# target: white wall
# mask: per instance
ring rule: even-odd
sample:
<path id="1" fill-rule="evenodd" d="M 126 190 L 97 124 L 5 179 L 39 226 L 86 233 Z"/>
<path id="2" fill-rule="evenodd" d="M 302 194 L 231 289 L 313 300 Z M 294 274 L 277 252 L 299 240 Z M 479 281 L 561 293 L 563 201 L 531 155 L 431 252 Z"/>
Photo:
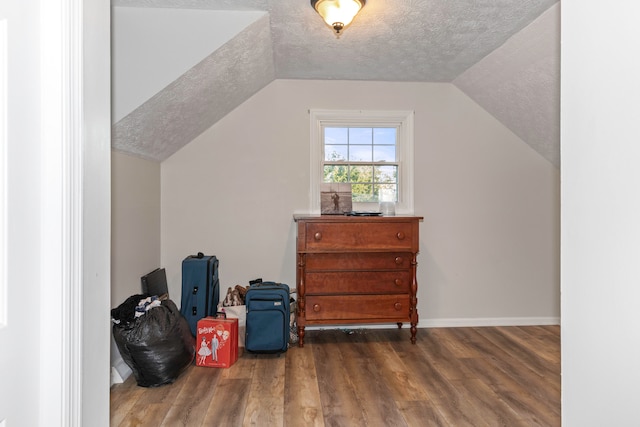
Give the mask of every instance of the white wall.
<path id="1" fill-rule="evenodd" d="M 160 164 L 121 153 L 112 151 L 112 217 L 111 260 L 111 306 L 116 307 L 131 295 L 141 293 L 140 277 L 156 268 L 161 267 L 160 260 Z"/>
<path id="2" fill-rule="evenodd" d="M 128 297 L 142 292 L 140 280 L 141 276 L 161 266 L 160 261 L 160 164 L 112 150 L 111 159 L 111 216 L 111 308 L 117 307 Z M 112 336 L 110 358 L 112 367 L 117 372 L 112 372 L 112 383 L 120 382 L 128 377 L 132 372 L 122 358 Z"/>
<path id="3" fill-rule="evenodd" d="M 615 8 L 596 0 L 563 1 L 562 10 L 562 318 L 562 387 L 563 426 L 637 426 L 639 422 L 638 389 L 640 382 L 640 205 L 639 194 L 640 122 L 638 118 L 638 100 L 640 96 L 640 62 L 638 52 L 640 4 L 636 2 L 617 2 Z"/>
<path id="4" fill-rule="evenodd" d="M 179 303 L 181 259 L 199 251 L 219 256 L 222 289 L 258 277 L 295 284 L 295 231 L 291 214 L 309 209 L 309 108 L 415 110 L 415 209 L 415 213 L 426 217 L 421 229 L 418 273 L 420 326 L 449 325 L 558 323 L 559 319 L 559 171 L 451 84 L 276 80 L 163 163 L 161 167 L 162 219 L 162 264 L 166 267 L 172 297 Z"/>

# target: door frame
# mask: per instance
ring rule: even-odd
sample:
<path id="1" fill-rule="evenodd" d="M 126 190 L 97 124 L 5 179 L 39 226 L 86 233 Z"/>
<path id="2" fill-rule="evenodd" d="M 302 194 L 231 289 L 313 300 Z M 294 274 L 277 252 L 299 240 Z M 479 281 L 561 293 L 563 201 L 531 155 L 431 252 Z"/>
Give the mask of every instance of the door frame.
<path id="1" fill-rule="evenodd" d="M 43 345 L 50 350 L 40 360 L 40 425 L 48 425 L 54 419 L 62 426 L 109 426 L 109 391 L 110 229 L 110 2 L 106 0 L 48 0 L 40 3 L 41 21 L 41 93 L 42 131 L 41 160 L 42 164 L 41 271 L 41 330 L 49 331 L 41 337 Z"/>

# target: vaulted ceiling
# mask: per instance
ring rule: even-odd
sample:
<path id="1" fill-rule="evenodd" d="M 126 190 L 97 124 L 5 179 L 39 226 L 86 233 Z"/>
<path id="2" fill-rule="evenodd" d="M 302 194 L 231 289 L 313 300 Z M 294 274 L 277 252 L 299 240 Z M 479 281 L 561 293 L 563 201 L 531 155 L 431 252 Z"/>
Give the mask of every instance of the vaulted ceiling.
<path id="1" fill-rule="evenodd" d="M 459 88 L 555 166 L 560 165 L 560 3 L 556 0 L 370 0 L 340 38 L 335 37 L 306 0 L 112 0 L 114 21 L 113 148 L 151 160 L 163 161 L 275 79 L 368 80 L 402 82 L 450 82 Z"/>

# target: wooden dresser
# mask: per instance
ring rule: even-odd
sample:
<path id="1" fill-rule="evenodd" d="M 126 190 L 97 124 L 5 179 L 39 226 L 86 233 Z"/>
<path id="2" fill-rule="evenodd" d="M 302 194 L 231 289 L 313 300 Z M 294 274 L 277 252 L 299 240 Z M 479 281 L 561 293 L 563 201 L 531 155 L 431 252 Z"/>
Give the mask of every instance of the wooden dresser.
<path id="1" fill-rule="evenodd" d="M 297 319 L 300 348 L 304 345 L 305 326 L 310 325 L 329 325 L 375 323 L 397 323 L 399 328 L 404 323 L 411 323 L 411 342 L 415 344 L 418 320 L 417 303 L 416 257 L 419 249 L 419 223 L 423 217 L 409 216 L 376 217 L 317 215 L 313 216 L 293 215 L 297 225 Z"/>

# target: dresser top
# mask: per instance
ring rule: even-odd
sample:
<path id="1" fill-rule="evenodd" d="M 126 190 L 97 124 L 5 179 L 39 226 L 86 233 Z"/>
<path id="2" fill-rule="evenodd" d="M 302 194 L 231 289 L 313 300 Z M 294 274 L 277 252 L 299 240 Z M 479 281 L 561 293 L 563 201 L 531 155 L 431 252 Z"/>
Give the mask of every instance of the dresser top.
<path id="1" fill-rule="evenodd" d="M 395 222 L 412 220 L 423 221 L 423 216 L 407 215 L 383 216 L 342 215 L 332 215 L 310 214 L 294 214 L 293 218 L 296 222 L 300 221 L 327 222 L 347 222 L 351 221 L 358 222 Z"/>

